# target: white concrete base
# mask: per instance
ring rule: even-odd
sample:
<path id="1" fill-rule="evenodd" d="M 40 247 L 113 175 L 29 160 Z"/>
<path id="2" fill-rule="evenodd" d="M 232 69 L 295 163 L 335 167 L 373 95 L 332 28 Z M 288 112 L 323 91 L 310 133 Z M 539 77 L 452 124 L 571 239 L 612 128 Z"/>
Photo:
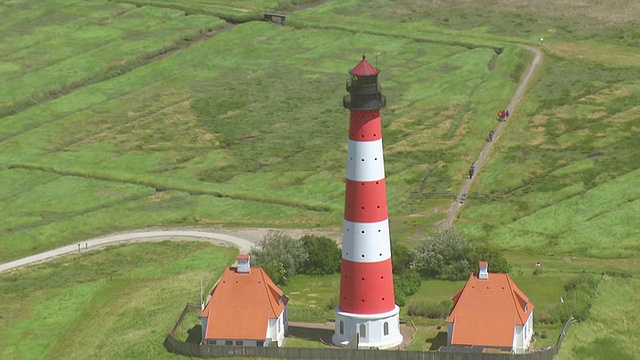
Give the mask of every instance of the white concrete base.
<path id="1" fill-rule="evenodd" d="M 374 348 L 385 349 L 394 347 L 402 343 L 403 337 L 399 328 L 399 307 L 396 305 L 392 311 L 378 314 L 356 314 L 343 312 L 336 308 L 335 329 L 332 341 L 335 345 L 345 346 L 359 334 L 359 342 L 358 347 L 364 349 Z"/>

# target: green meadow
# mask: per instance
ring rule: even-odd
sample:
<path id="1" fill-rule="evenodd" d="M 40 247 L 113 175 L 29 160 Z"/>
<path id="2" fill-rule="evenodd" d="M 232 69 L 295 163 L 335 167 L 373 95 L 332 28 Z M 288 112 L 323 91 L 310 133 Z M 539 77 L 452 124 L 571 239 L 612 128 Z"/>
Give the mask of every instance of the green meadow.
<path id="1" fill-rule="evenodd" d="M 579 2 L 543 0 L 502 2 L 347 0 L 322 2 L 290 0 L 221 1 L 159 0 L 106 1 L 17 0 L 0 2 L 0 151 L 0 263 L 102 235 L 140 228 L 341 228 L 349 112 L 341 106 L 348 72 L 363 56 L 381 69 L 380 81 L 389 106 L 382 110 L 387 187 L 392 236 L 410 246 L 438 227 L 465 179 L 466 171 L 485 145 L 488 131 L 496 127 L 495 113 L 508 105 L 532 56 L 519 45 L 538 47 L 545 53 L 543 63 L 479 172 L 454 226 L 474 242 L 497 244 L 514 265 L 512 277 L 542 312 L 556 304 L 567 280 L 579 273 L 621 272 L 632 277 L 605 277 L 592 304 L 590 317 L 572 327 L 558 359 L 632 358 L 640 350 L 634 341 L 640 328 L 632 318 L 640 309 L 630 298 L 637 292 L 640 252 L 638 171 L 640 98 L 639 4 L 623 0 Z M 127 246 L 69 257 L 0 276 L 0 358 L 172 358 L 160 344 L 186 301 L 197 301 L 200 276 L 213 283 L 235 251 L 191 243 L 164 243 Z M 284 288 L 291 298 L 292 321 L 324 321 L 331 316 L 338 277 L 298 277 Z M 409 299 L 447 300 L 462 284 L 425 280 L 420 292 Z M 442 322 L 413 318 L 421 330 L 412 349 L 428 349 L 437 338 Z M 286 26 L 260 21 L 262 12 L 287 12 Z M 540 344 L 552 345 L 561 327 L 537 324 L 554 335 Z M 533 276 L 535 261 L 544 263 L 545 273 Z M 115 349 L 109 337 L 124 345 Z"/>
<path id="2" fill-rule="evenodd" d="M 100 251 L 77 254 L 3 275 L 0 290 L 0 356 L 4 359 L 75 359 L 98 358 L 122 359 L 127 358 L 176 358 L 163 348 L 162 343 L 167 332 L 173 325 L 187 300 L 197 303 L 200 296 L 200 281 L 204 280 L 205 292 L 212 287 L 224 268 L 233 260 L 237 250 L 196 242 L 162 242 L 153 244 L 141 244 L 113 247 Z"/>

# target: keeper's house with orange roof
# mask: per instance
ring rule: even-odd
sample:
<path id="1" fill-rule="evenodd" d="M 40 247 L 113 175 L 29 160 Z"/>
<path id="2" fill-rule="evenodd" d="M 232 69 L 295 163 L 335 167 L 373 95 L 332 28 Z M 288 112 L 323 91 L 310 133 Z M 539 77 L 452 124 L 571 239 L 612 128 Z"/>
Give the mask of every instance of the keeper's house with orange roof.
<path id="1" fill-rule="evenodd" d="M 533 333 L 533 312 L 534 306 L 527 297 L 515 284 L 507 273 L 487 273 L 487 262 L 481 260 L 479 272 L 472 274 L 465 286 L 452 297 L 454 304 L 453 308 L 447 320 L 448 332 L 448 348 L 444 351 L 505 351 L 517 353 L 527 352 L 531 344 Z"/>
<path id="2" fill-rule="evenodd" d="M 240 254 L 237 258 L 237 267 L 228 267 L 211 291 L 210 299 L 201 314 L 203 338 L 203 343 L 211 345 L 233 345 L 256 346 L 282 345 L 288 328 L 288 321 L 287 308 L 288 299 L 261 267 L 250 267 L 250 256 Z"/>

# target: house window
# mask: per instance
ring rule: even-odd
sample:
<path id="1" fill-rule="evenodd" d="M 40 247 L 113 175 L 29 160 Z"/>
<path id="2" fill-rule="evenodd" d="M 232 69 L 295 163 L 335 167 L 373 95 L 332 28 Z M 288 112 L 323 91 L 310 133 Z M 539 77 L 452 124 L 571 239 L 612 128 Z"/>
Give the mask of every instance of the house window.
<path id="1" fill-rule="evenodd" d="M 383 329 L 385 337 L 387 335 L 389 335 L 389 324 L 388 322 L 384 322 Z"/>
<path id="2" fill-rule="evenodd" d="M 231 340 L 227 340 L 226 342 L 225 340 L 225 345 L 233 345 L 233 341 Z"/>
<path id="3" fill-rule="evenodd" d="M 361 324 L 360 327 L 360 337 L 362 338 L 366 338 L 366 328 L 365 324 Z"/>
<path id="4" fill-rule="evenodd" d="M 341 319 L 339 326 L 339 328 L 340 334 L 344 334 L 344 323 Z"/>
<path id="5" fill-rule="evenodd" d="M 264 341 L 257 341 L 257 346 L 264 346 Z"/>
<path id="6" fill-rule="evenodd" d="M 243 345 L 243 341 L 237 341 L 236 340 L 235 345 Z"/>
<path id="7" fill-rule="evenodd" d="M 216 340 L 208 340 L 208 344 L 211 345 L 216 345 Z"/>

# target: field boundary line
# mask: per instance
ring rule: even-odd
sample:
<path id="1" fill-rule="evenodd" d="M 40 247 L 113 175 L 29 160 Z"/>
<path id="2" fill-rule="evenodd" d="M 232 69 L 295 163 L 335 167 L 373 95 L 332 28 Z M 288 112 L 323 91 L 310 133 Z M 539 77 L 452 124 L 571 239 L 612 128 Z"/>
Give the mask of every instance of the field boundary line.
<path id="1" fill-rule="evenodd" d="M 90 170 L 86 171 L 80 170 L 59 169 L 55 167 L 39 164 L 24 164 L 15 163 L 6 165 L 8 169 L 20 169 L 42 171 L 56 174 L 62 176 L 69 176 L 96 180 L 145 186 L 156 189 L 156 191 L 177 191 L 184 192 L 190 195 L 206 195 L 234 200 L 286 206 L 294 208 L 301 208 L 311 211 L 324 212 L 328 212 L 332 210 L 329 206 L 292 201 L 271 197 L 263 197 L 259 195 L 243 194 L 226 193 L 219 191 L 200 188 L 194 188 L 187 186 L 178 186 L 174 184 L 164 184 L 148 179 L 141 178 L 137 180 L 133 175 L 120 173 L 116 174 L 101 173 L 95 170 Z M 203 183 L 201 186 L 208 185 Z"/>

